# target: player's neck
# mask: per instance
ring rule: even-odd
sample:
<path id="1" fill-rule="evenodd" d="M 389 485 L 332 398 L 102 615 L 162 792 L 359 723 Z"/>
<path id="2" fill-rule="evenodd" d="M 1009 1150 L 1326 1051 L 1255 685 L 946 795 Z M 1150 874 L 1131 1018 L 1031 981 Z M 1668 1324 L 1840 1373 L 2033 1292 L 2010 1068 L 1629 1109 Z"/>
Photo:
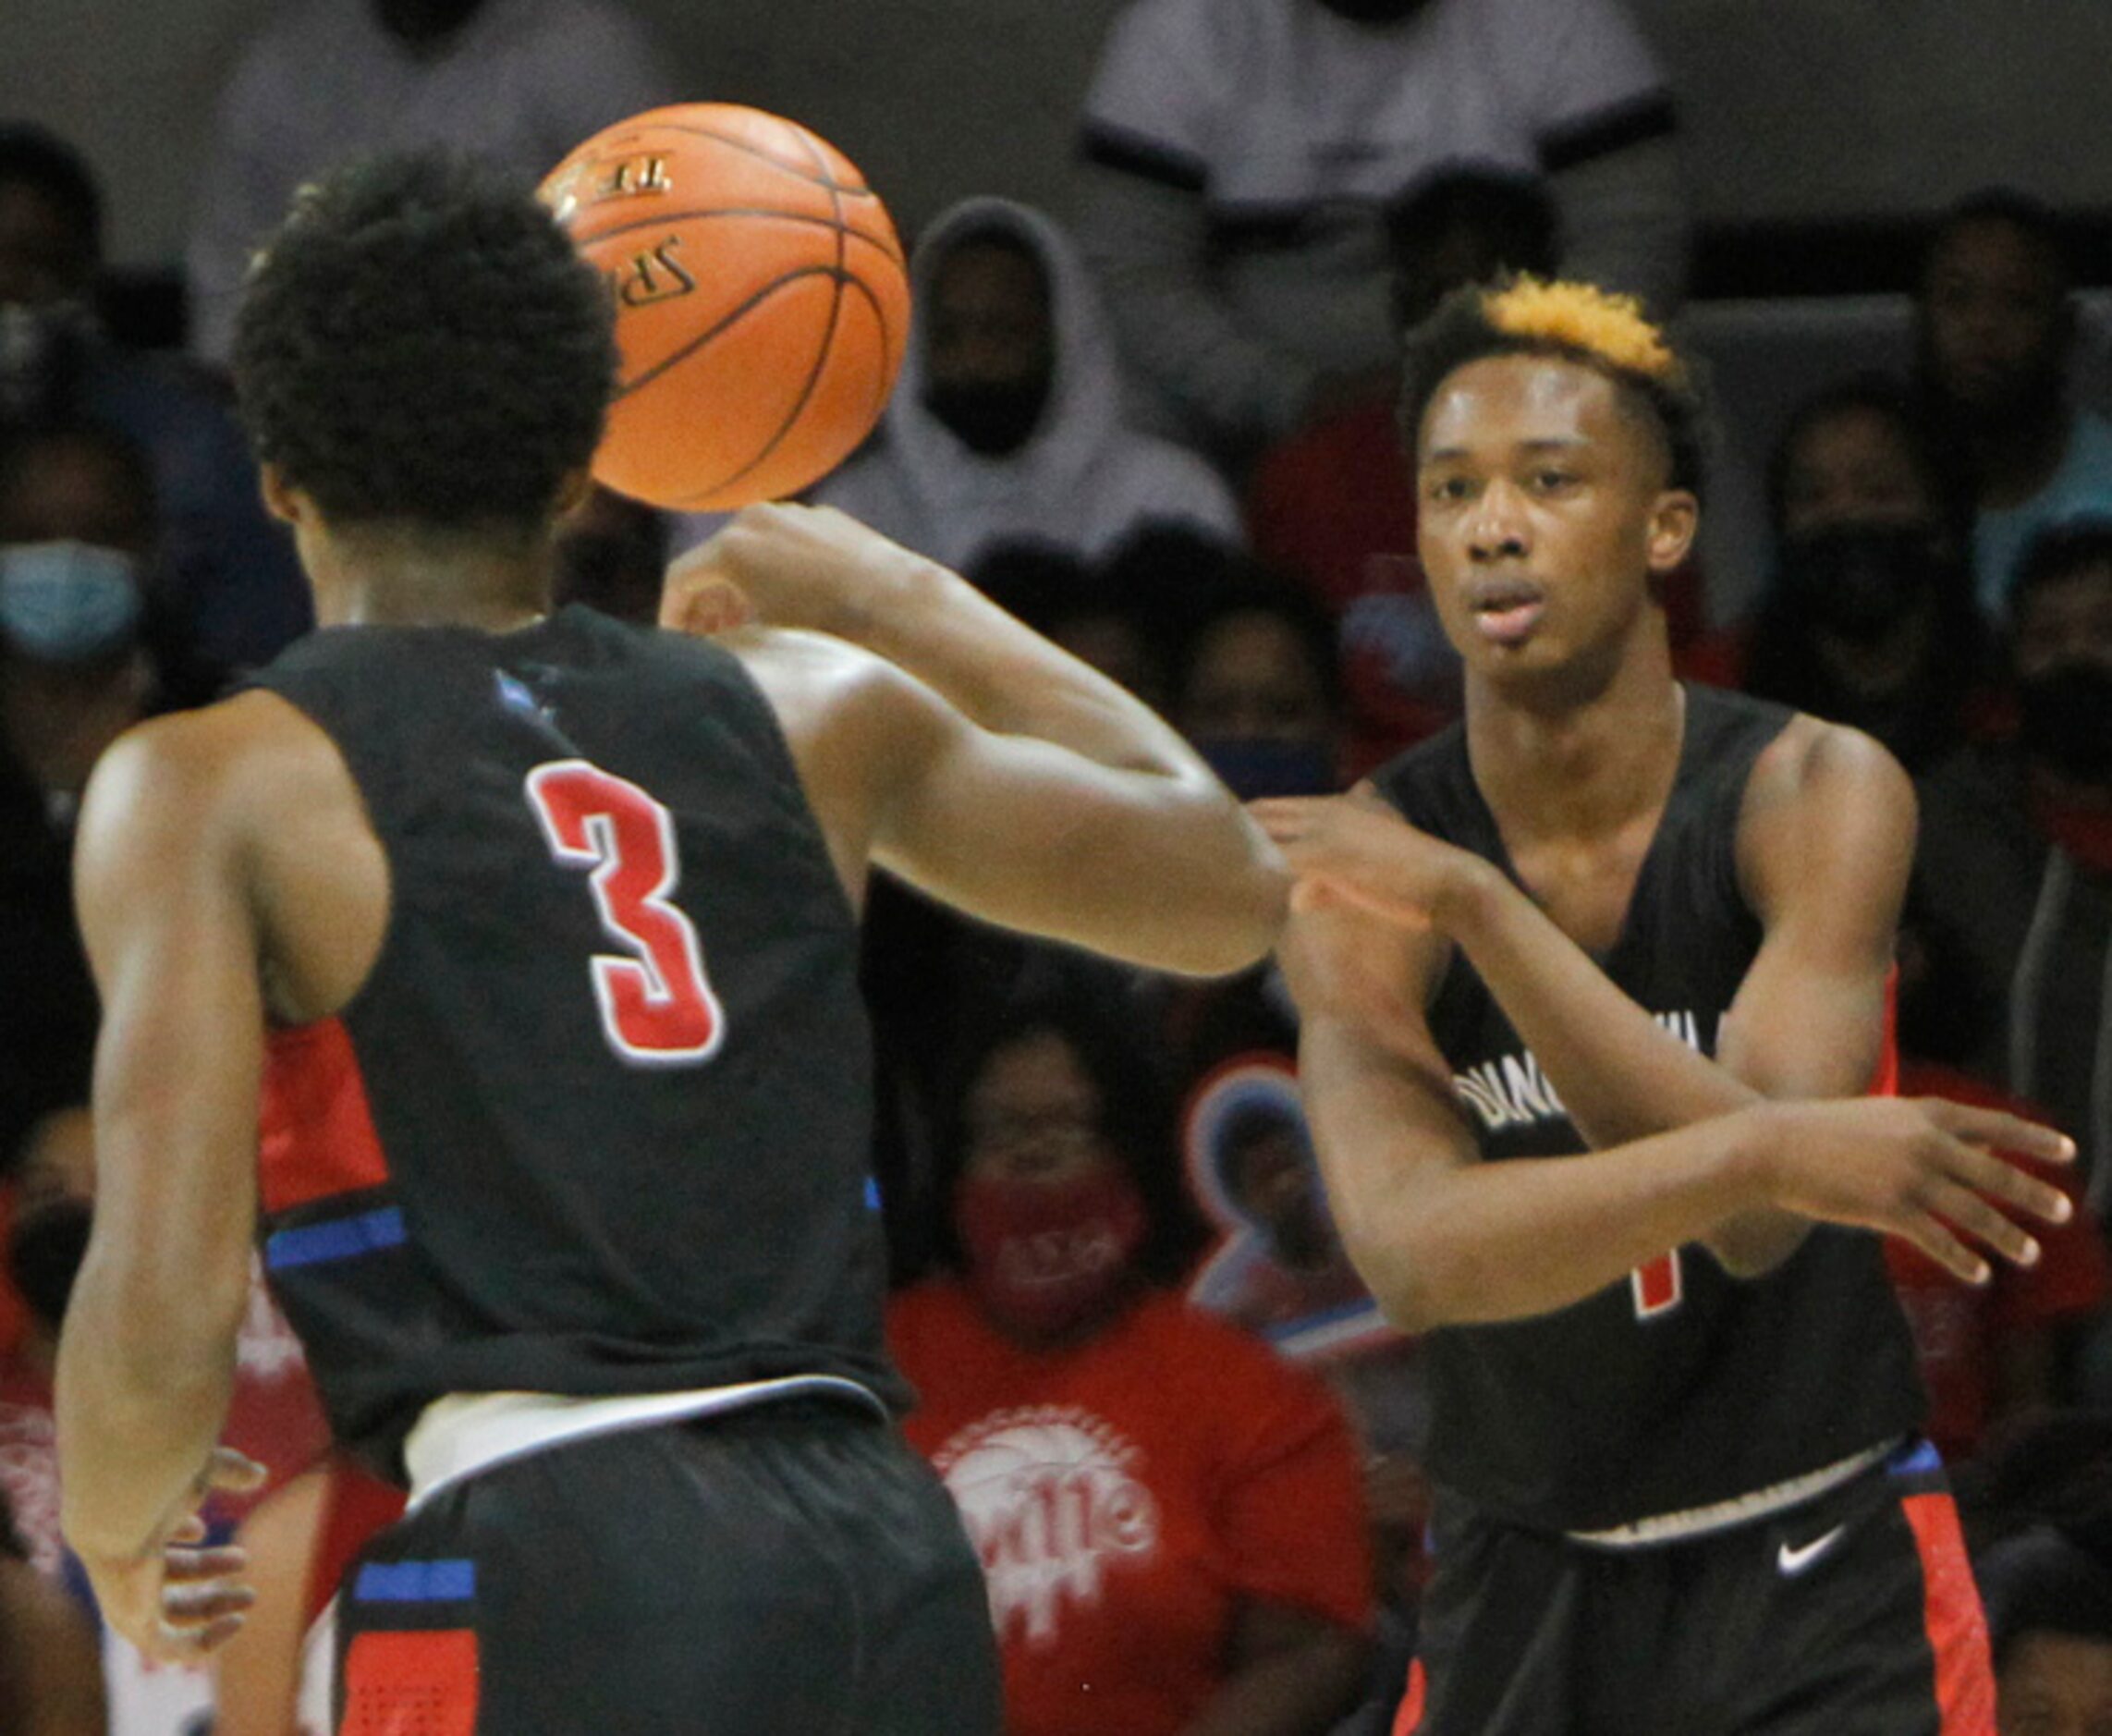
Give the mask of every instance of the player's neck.
<path id="1" fill-rule="evenodd" d="M 1660 638 L 1632 644 L 1604 680 L 1557 694 L 1528 694 L 1470 679 L 1466 730 L 1475 781 L 1508 837 L 1589 839 L 1618 832 L 1642 813 L 1661 808 L 1676 775 L 1683 739 L 1684 695 L 1670 668 L 1668 653 Z"/>
<path id="2" fill-rule="evenodd" d="M 331 537 L 326 549 L 303 549 L 313 579 L 318 618 L 323 625 L 458 626 L 499 632 L 529 625 L 549 611 L 550 556 L 544 540 L 457 537 L 384 527 L 362 527 Z"/>

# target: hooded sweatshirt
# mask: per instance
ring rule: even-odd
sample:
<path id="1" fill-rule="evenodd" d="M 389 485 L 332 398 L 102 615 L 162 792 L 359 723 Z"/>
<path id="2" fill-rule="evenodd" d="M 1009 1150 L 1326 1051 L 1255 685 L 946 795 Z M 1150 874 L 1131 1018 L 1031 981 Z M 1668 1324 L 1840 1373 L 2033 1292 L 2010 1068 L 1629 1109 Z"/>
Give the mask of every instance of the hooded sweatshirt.
<path id="1" fill-rule="evenodd" d="M 952 568 L 965 568 L 1002 542 L 1035 541 L 1097 561 L 1143 524 L 1170 521 L 1240 542 L 1238 506 L 1227 483 L 1200 456 L 1125 425 L 1122 384 L 1106 313 L 1072 243 L 1054 221 L 1028 207 L 994 197 L 958 202 L 934 221 L 911 255 L 913 306 L 926 309 L 938 265 L 964 232 L 1016 235 L 1039 259 L 1049 285 L 1055 357 L 1047 404 L 1027 442 L 1010 454 L 988 458 L 971 450 L 927 409 L 924 330 L 917 325 L 878 439 L 813 491 L 812 499 L 844 509 L 892 538 Z"/>

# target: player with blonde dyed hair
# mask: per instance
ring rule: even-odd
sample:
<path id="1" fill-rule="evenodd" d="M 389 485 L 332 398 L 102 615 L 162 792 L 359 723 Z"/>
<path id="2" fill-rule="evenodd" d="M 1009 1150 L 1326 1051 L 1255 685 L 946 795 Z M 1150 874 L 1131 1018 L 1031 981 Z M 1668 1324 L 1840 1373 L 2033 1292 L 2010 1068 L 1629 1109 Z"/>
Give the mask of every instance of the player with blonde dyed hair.
<path id="1" fill-rule="evenodd" d="M 1880 746 L 1850 729 L 1674 679 L 1658 583 L 1687 556 L 1697 525 L 1705 408 L 1691 369 L 1633 304 L 1582 285 L 1520 280 L 1458 294 L 1415 333 L 1402 400 L 1431 595 L 1466 668 L 1464 725 L 1396 759 L 1349 797 L 1256 804 L 1300 879 L 1282 956 L 1302 1013 L 1301 1084 L 1338 1227 L 1370 1289 L 1398 1324 L 1426 1333 L 1435 1571 L 1398 1731 L 1438 1736 L 1536 1736 L 1606 1730 L 1960 1736 L 1994 1728 L 1986 1639 L 1940 1465 L 1924 1443 L 1912 1351 L 1871 1230 L 1905 1235 L 1968 1283 L 1986 1280 L 1985 1251 L 2029 1265 L 2037 1246 L 2012 1216 L 2066 1216 L 2057 1194 L 1990 1148 L 2061 1156 L 2057 1136 L 1947 1106 L 1864 1096 L 1887 1073 L 1886 991 L 1915 825 L 1911 784 Z"/>

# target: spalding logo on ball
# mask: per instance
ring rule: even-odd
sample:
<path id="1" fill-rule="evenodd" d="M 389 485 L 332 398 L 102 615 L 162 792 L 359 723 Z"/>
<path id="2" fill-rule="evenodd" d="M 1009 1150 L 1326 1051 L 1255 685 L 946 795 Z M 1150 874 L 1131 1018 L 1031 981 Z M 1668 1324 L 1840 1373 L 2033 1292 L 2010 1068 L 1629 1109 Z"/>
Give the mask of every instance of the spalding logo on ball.
<path id="1" fill-rule="evenodd" d="M 586 257 L 604 274 L 616 304 L 620 372 L 606 434 L 592 463 L 595 478 L 621 493 L 668 509 L 717 511 L 793 494 L 827 473 L 862 442 L 879 418 L 902 364 L 910 300 L 902 250 L 887 212 L 849 160 L 797 122 L 739 104 L 695 104 L 656 108 L 604 129 L 578 147 L 543 183 L 541 196 Z"/>

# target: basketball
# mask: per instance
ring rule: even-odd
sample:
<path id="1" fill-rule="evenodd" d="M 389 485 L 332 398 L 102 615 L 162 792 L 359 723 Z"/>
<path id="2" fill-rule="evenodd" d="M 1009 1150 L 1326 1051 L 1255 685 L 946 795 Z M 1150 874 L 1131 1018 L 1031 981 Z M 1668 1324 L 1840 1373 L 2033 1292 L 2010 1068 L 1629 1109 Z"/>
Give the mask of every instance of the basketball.
<path id="1" fill-rule="evenodd" d="M 861 442 L 879 418 L 905 356 L 910 303 L 903 252 L 887 212 L 848 159 L 802 126 L 767 112 L 727 104 L 662 106 L 602 130 L 574 150 L 544 180 L 540 195 L 585 256 L 604 274 L 616 307 L 620 376 L 592 473 L 613 490 L 655 506 L 681 511 L 723 510 L 793 494 L 826 474 Z"/>

